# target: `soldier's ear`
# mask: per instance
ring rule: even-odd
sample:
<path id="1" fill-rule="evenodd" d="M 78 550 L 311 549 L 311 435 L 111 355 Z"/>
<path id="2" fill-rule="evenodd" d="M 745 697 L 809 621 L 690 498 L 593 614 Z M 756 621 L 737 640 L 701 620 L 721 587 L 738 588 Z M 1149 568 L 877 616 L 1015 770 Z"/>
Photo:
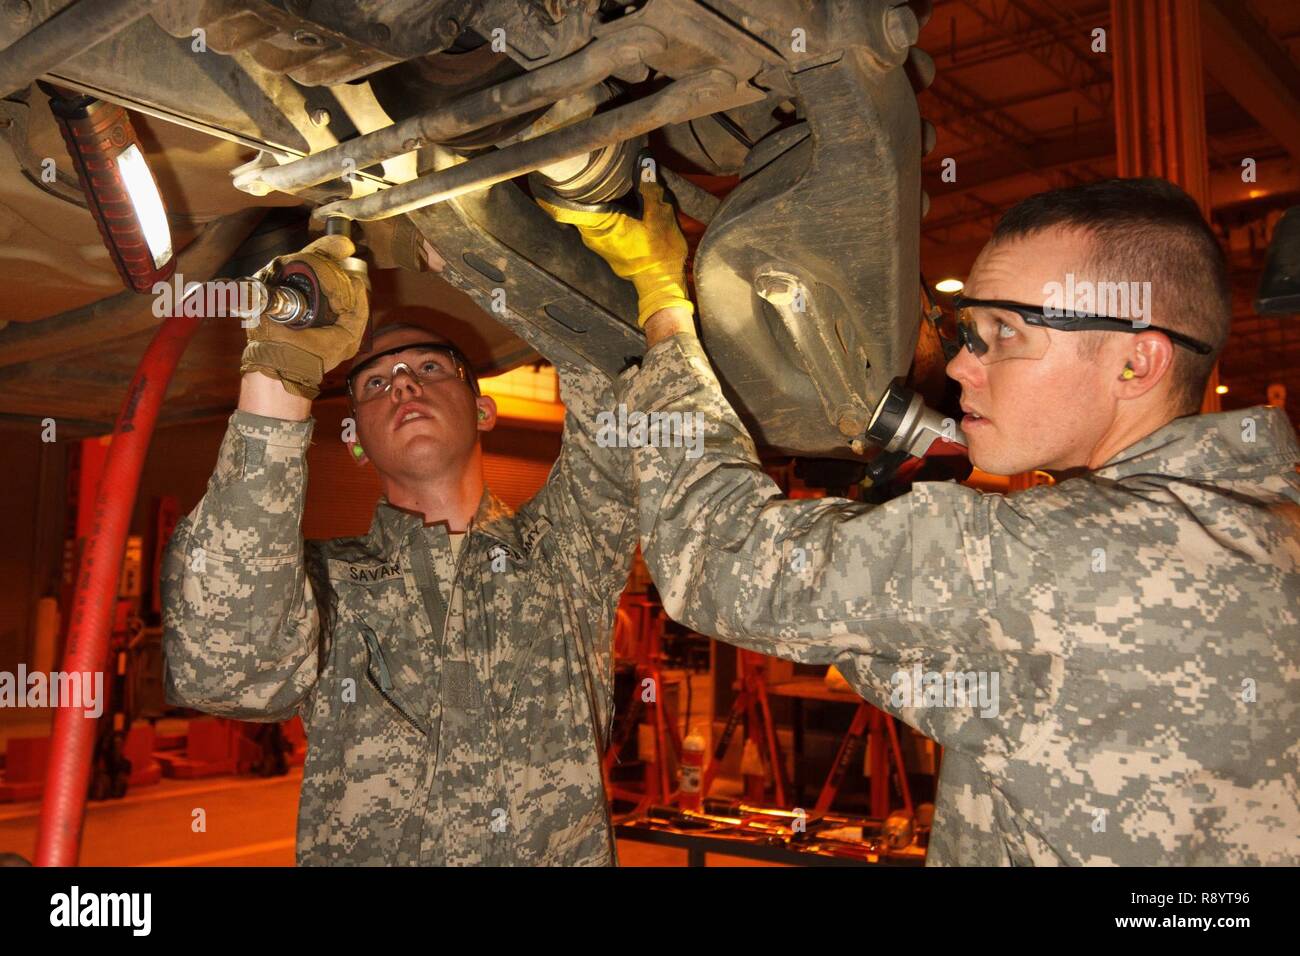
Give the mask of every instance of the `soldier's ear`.
<path id="1" fill-rule="evenodd" d="M 1117 378 L 1118 397 L 1125 399 L 1136 398 L 1150 391 L 1161 381 L 1170 375 L 1173 358 L 1173 347 L 1166 336 L 1161 333 L 1148 331 L 1134 334 L 1124 355 L 1125 364 Z"/>
<path id="2" fill-rule="evenodd" d="M 495 426 L 497 418 L 497 406 L 492 396 L 483 395 L 476 398 L 477 411 L 476 416 L 477 431 L 484 432 L 492 430 Z"/>

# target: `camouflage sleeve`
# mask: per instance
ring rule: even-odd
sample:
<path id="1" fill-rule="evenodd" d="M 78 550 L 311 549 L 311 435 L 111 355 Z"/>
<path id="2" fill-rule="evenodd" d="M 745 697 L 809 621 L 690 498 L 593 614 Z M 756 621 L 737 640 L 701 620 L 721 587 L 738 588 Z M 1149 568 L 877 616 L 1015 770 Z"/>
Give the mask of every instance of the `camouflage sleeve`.
<path id="1" fill-rule="evenodd" d="M 230 420 L 206 494 L 192 512 L 178 524 L 165 553 L 162 577 L 165 689 L 171 703 L 237 719 L 271 721 L 291 718 L 316 682 L 320 626 L 315 596 L 307 577 L 300 523 L 306 483 L 305 453 L 314 421 L 293 422 L 236 411 Z"/>
<path id="2" fill-rule="evenodd" d="M 783 500 L 776 485 L 760 468 L 753 441 L 726 400 L 695 336 L 679 335 L 655 345 L 622 395 L 630 410 L 694 418 L 706 436 L 696 451 L 664 442 L 634 451 L 640 498 L 639 521 L 642 551 L 669 614 L 692 628 L 758 652 L 810 664 L 836 664 L 861 695 L 940 742 L 983 755 L 1009 756 L 1034 740 L 1062 674 L 1057 657 L 1005 639 L 989 614 L 994 598 L 989 497 L 956 484 L 921 483 L 910 493 L 878 507 L 842 499 Z M 931 674 L 983 681 L 985 699 L 972 696 L 973 707 L 925 707 L 921 695 Z"/>
<path id="3" fill-rule="evenodd" d="M 604 438 L 599 424 L 605 416 L 614 414 L 615 386 L 600 370 L 557 362 L 565 413 L 561 452 L 543 489 L 534 500 L 560 539 L 570 582 L 593 606 L 602 607 L 616 599 L 626 583 L 636 542 L 635 499 L 630 454 Z"/>

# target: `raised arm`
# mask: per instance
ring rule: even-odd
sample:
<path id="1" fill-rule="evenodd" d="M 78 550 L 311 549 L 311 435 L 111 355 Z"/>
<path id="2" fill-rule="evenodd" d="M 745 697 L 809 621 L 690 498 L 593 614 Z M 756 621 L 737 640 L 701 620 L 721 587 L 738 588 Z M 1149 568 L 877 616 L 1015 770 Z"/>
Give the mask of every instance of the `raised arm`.
<path id="1" fill-rule="evenodd" d="M 562 453 L 538 499 L 549 515 L 560 517 L 560 529 L 575 560 L 579 587 L 595 601 L 608 602 L 617 595 L 627 577 L 636 540 L 635 497 L 630 451 L 618 436 L 618 388 L 598 370 L 556 362 L 566 414 Z M 657 181 L 640 182 L 635 214 L 625 206 L 581 204 L 563 200 L 536 180 L 533 185 L 540 206 L 558 221 L 576 227 L 585 244 L 604 257 L 616 274 L 632 282 L 638 293 L 638 323 L 644 326 L 650 316 L 673 312 L 689 323 L 692 307 L 685 288 L 684 267 L 687 250 L 672 208 Z"/>
<path id="2" fill-rule="evenodd" d="M 320 650 L 320 629 L 315 596 L 308 582 L 300 525 L 306 482 L 305 453 L 314 423 L 262 416 L 242 409 L 232 415 L 207 492 L 194 511 L 179 523 L 166 551 L 163 572 L 165 683 L 169 702 L 244 720 L 287 720 L 315 684 Z"/>
<path id="3" fill-rule="evenodd" d="M 836 664 L 862 695 L 946 745 L 1005 757 L 1025 747 L 1042 728 L 1046 705 L 1059 687 L 1062 670 L 1057 655 L 1021 643 L 996 617 L 998 581 L 1010 586 L 1015 577 L 997 573 L 1013 565 L 1012 542 L 995 528 L 997 498 L 952 483 L 920 483 L 908 494 L 877 507 L 842 499 L 785 500 L 760 467 L 752 440 L 728 403 L 694 333 L 680 329 L 653 346 L 622 397 L 631 410 L 696 420 L 704 430 L 703 453 L 693 457 L 684 448 L 663 444 L 635 449 L 641 547 L 669 614 L 694 629 L 759 652 L 807 663 Z M 984 696 L 965 708 L 929 707 L 915 692 L 916 677 L 932 674 L 944 680 L 983 681 Z"/>
<path id="4" fill-rule="evenodd" d="M 615 408 L 615 389 L 606 377 L 595 369 L 558 364 L 565 414 L 561 451 L 544 487 L 529 505 L 544 515 L 561 542 L 572 583 L 594 607 L 611 606 L 626 582 L 637 538 L 632 462 L 627 450 L 605 440 L 599 429 L 602 414 Z"/>
<path id="5" fill-rule="evenodd" d="M 334 264 L 352 252 L 351 242 L 338 235 L 315 242 L 296 257 L 310 261 L 339 317 L 334 326 L 293 332 L 263 319 L 250 330 L 243 358 L 239 407 L 231 417 L 206 494 L 192 512 L 179 523 L 166 550 L 162 578 L 165 684 L 169 702 L 244 720 L 282 720 L 294 715 L 313 689 L 325 649 L 316 597 L 310 581 L 301 524 L 307 474 L 305 456 L 313 425 L 308 413 L 324 373 L 356 351 L 369 314 L 364 287 Z"/>

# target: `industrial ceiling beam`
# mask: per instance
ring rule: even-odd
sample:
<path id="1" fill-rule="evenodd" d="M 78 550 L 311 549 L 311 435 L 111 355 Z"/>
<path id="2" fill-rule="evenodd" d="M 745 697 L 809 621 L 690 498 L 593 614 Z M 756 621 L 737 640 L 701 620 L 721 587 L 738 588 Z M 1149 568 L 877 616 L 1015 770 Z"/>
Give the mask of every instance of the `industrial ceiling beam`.
<path id="1" fill-rule="evenodd" d="M 921 105 L 922 115 L 933 123 L 937 129 L 949 131 L 968 143 L 998 149 L 1024 169 L 1033 170 L 1036 165 L 1032 149 L 1035 139 L 1033 132 L 951 77 L 937 76 L 925 93 L 930 95 Z M 932 108 L 936 102 L 942 107 L 937 111 Z"/>
<path id="2" fill-rule="evenodd" d="M 1200 0 L 1205 65 L 1211 76 L 1230 93 L 1244 111 L 1252 116 L 1293 155 L 1300 158 L 1300 71 L 1285 49 L 1254 16 L 1248 5 L 1236 0 Z"/>
<path id="3" fill-rule="evenodd" d="M 1113 156 L 1115 147 L 1114 125 L 1112 121 L 1099 121 L 1062 134 L 1041 140 L 1035 145 L 1034 156 L 1037 162 L 1033 174 L 1046 173 L 1060 167 L 1096 161 Z M 934 201 L 988 185 L 1025 176 L 1025 170 L 1017 163 L 997 151 L 989 151 L 958 160 L 958 181 L 949 185 L 927 181 L 926 188 Z M 938 169 L 925 169 L 924 174 L 929 181 L 938 174 Z"/>
<path id="4" fill-rule="evenodd" d="M 1050 88 L 1016 95 L 1005 99 L 994 100 L 989 102 L 989 109 L 996 112 L 1005 113 L 1009 110 L 1022 106 L 1031 105 L 1041 106 L 1045 101 L 1059 97 L 1065 97 L 1073 94 L 1077 91 L 1071 87 L 1055 86 Z M 1111 84 L 1108 77 L 1103 83 L 1108 89 Z"/>
<path id="5" fill-rule="evenodd" d="M 1042 25 L 1011 36 L 998 33 L 962 46 L 956 46 L 954 20 L 950 20 L 949 43 L 940 50 L 942 39 L 940 29 L 936 26 L 923 30 L 920 45 L 930 53 L 940 71 L 971 68 L 1002 61 L 1011 56 L 1023 53 L 1026 47 L 1051 42 L 1056 35 L 1056 28 Z M 1109 19 L 1109 0 L 1080 11 L 1079 16 L 1085 19 L 1098 19 L 1098 25 L 1105 25 Z M 937 18 L 932 18 L 930 24 L 938 24 Z"/>
<path id="6" fill-rule="evenodd" d="M 1111 110 L 1109 78 L 1094 59 L 1083 55 L 1067 38 L 1070 30 L 1081 30 L 1075 23 L 1062 24 L 1058 22 L 1045 25 L 1043 20 L 1020 0 L 988 0 L 988 10 L 981 0 L 964 0 L 966 6 L 986 24 L 998 31 L 1018 38 L 1028 33 L 1046 29 L 1046 38 L 1038 42 L 1024 43 L 1015 51 L 1027 55 L 1060 80 L 1094 109 L 1099 116 L 1109 116 Z"/>
<path id="7" fill-rule="evenodd" d="M 1115 156 L 1115 124 L 1113 119 L 1081 125 L 1077 130 L 1068 128 L 1039 140 L 1033 148 L 1037 164 L 1034 174 L 1052 172 L 1065 167 L 1086 166 Z M 1007 157 L 999 150 L 989 150 L 958 157 L 958 179 L 955 184 L 935 181 L 940 169 L 933 157 L 923 165 L 925 187 L 936 207 L 944 199 L 971 190 L 1022 177 L 1027 173 L 1019 163 Z M 1259 130 L 1254 120 L 1244 114 L 1228 96 L 1219 94 L 1207 101 L 1206 130 L 1211 137 L 1230 136 L 1249 130 Z M 1274 191 L 1273 181 L 1263 171 L 1266 166 L 1276 171 L 1282 168 L 1267 157 L 1258 155 L 1259 189 Z M 1230 190 L 1219 190 L 1216 175 L 1211 192 L 1214 206 L 1240 198 Z M 1288 173 L 1286 183 L 1294 178 Z"/>

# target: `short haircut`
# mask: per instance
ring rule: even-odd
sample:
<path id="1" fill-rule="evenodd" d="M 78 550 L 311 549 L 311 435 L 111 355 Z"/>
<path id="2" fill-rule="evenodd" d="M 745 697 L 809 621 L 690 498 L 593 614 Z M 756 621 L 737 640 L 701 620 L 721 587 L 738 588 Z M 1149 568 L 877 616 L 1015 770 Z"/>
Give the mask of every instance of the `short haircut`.
<path id="1" fill-rule="evenodd" d="M 1054 227 L 1079 229 L 1089 234 L 1091 250 L 1087 261 L 1079 265 L 1091 278 L 1115 281 L 1151 281 L 1152 324 L 1164 325 L 1213 346 L 1210 353 L 1202 356 L 1176 345 L 1171 372 L 1171 400 L 1178 415 L 1199 411 L 1211 371 L 1228 338 L 1232 304 L 1226 257 L 1194 200 L 1179 187 L 1161 178 L 1111 179 L 1044 192 L 1021 201 L 1004 214 L 993 231 L 993 242 L 1025 238 Z M 1103 333 L 1080 333 L 1098 337 Z"/>

